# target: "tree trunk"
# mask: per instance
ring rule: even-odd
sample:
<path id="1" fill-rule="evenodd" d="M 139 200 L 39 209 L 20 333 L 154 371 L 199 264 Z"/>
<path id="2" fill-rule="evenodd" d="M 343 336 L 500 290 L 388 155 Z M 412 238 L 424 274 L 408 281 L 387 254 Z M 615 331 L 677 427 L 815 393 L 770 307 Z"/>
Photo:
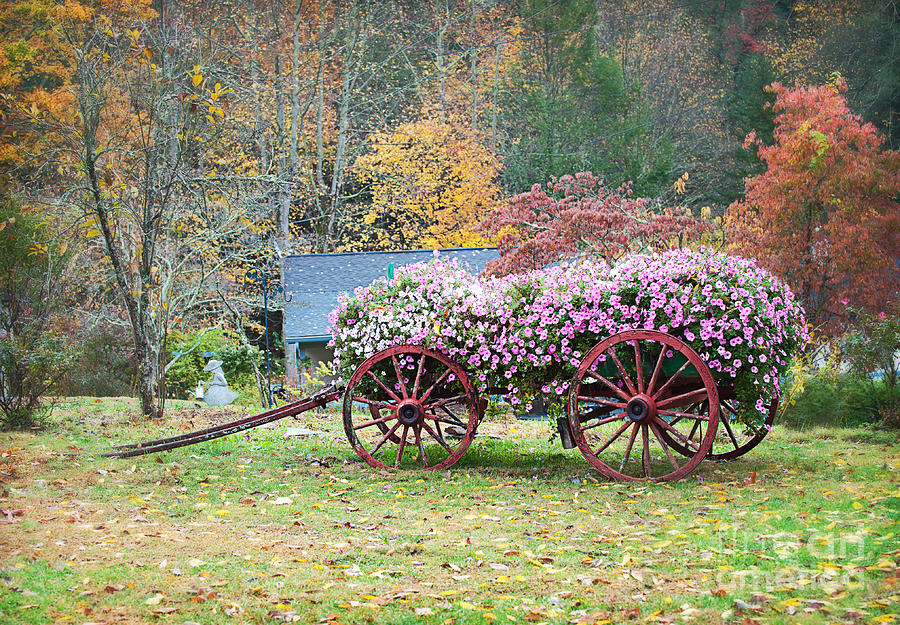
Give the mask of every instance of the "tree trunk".
<path id="1" fill-rule="evenodd" d="M 471 125 L 473 129 L 477 130 L 478 126 L 477 114 L 478 104 L 478 75 L 477 68 L 478 48 L 475 44 L 475 27 L 476 9 L 475 0 L 471 0 L 471 16 L 470 23 L 472 35 L 472 46 L 470 71 L 471 77 L 472 100 L 471 109 Z"/>
<path id="2" fill-rule="evenodd" d="M 316 157 L 315 178 L 317 187 L 317 193 L 321 194 L 326 192 L 327 188 L 324 181 L 323 169 L 324 153 L 323 126 L 324 102 L 324 66 L 325 62 L 324 11 L 320 11 L 317 48 L 318 56 L 317 70 L 315 87 L 316 91 Z"/>
<path id="3" fill-rule="evenodd" d="M 299 85 L 299 57 L 300 49 L 299 32 L 302 0 L 296 0 L 294 9 L 292 62 L 291 67 L 291 105 L 290 122 L 291 128 L 286 179 L 282 193 L 282 201 L 280 215 L 280 225 L 281 237 L 283 241 L 282 248 L 283 253 L 289 254 L 291 249 L 290 216 L 290 210 L 292 202 L 292 185 L 296 169 L 300 120 Z"/>
<path id="4" fill-rule="evenodd" d="M 500 32 L 498 28 L 495 39 L 495 59 L 493 77 L 493 83 L 491 123 L 491 142 L 492 148 L 496 151 L 498 147 L 497 127 L 498 121 L 498 102 L 499 80 L 500 56 L 501 45 L 500 42 Z"/>
<path id="5" fill-rule="evenodd" d="M 440 119 L 441 124 L 446 122 L 446 92 L 445 87 L 446 79 L 444 65 L 444 39 L 445 27 L 442 23 L 438 31 L 436 40 L 437 50 L 437 70 L 439 75 Z"/>
<path id="6" fill-rule="evenodd" d="M 82 80 L 79 101 L 82 117 L 84 121 L 82 134 L 83 146 L 82 160 L 90 192 L 92 211 L 96 218 L 113 271 L 113 275 L 119 295 L 128 313 L 138 366 L 138 385 L 142 414 L 153 419 L 161 417 L 156 394 L 156 377 L 152 351 L 143 314 L 135 291 L 132 287 L 128 268 L 112 232 L 107 205 L 100 187 L 98 173 L 96 169 L 96 135 L 99 125 L 102 103 L 102 87 L 89 72 L 80 72 Z"/>
<path id="7" fill-rule="evenodd" d="M 280 217 L 283 204 L 284 182 L 283 178 L 286 170 L 285 151 L 285 109 L 284 96 L 281 75 L 281 67 L 280 56 L 276 56 L 275 61 L 274 83 L 275 91 L 276 125 L 276 134 L 274 144 L 274 150 L 278 165 L 278 177 L 282 184 L 277 187 L 275 193 L 275 205 L 273 209 L 276 223 L 280 223 Z"/>

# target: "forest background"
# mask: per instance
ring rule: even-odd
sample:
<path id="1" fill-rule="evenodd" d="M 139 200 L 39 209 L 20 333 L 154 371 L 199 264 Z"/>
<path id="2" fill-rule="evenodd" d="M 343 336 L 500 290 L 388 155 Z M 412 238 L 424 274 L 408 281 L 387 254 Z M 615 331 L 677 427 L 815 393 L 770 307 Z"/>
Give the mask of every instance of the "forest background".
<path id="1" fill-rule="evenodd" d="M 165 396 L 185 397 L 207 352 L 226 357 L 226 375 L 249 386 L 262 384 L 258 345 L 263 343 L 259 290 L 244 275 L 254 265 L 275 279 L 284 254 L 491 245 L 517 250 L 547 233 L 562 243 L 554 258 L 518 259 L 519 270 L 580 253 L 609 258 L 627 249 L 701 242 L 752 256 L 790 283 L 806 305 L 821 342 L 854 330 L 846 351 L 872 371 L 872 343 L 895 347 L 898 237 L 898 5 L 888 0 L 664 0 L 609 2 L 578 0 L 284 1 L 165 2 L 12 0 L 0 6 L 0 290 L 3 294 L 0 361 L 8 391 L 0 402 L 6 425 L 30 425 L 41 415 L 40 398 L 47 393 L 89 395 L 140 394 L 144 415 L 162 417 Z M 593 172 L 592 185 L 573 205 L 593 212 L 587 222 L 563 200 L 533 186 L 576 172 Z M 620 237 L 616 251 L 597 244 Z"/>

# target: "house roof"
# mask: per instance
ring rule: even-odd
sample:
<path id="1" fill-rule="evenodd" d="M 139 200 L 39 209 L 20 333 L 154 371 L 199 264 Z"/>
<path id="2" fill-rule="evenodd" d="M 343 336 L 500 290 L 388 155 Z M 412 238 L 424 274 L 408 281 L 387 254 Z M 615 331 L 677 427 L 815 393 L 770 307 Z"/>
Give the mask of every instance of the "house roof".
<path id="1" fill-rule="evenodd" d="M 289 255 L 283 259 L 283 281 L 286 297 L 291 300 L 285 304 L 284 319 L 284 342 L 319 342 L 330 336 L 327 316 L 337 306 L 339 294 L 351 294 L 358 287 L 367 286 L 377 279 L 387 276 L 391 263 L 396 268 L 432 258 L 435 250 L 414 250 L 410 251 L 386 251 L 353 253 Z M 497 248 L 459 248 L 439 250 L 441 257 L 457 259 L 475 273 L 482 271 L 488 261 L 498 257 Z"/>

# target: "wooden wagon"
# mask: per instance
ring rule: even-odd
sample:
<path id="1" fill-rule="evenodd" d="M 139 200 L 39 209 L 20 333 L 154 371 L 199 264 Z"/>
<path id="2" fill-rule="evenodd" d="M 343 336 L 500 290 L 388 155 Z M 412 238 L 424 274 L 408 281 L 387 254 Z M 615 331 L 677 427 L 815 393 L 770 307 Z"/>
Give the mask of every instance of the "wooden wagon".
<path id="1" fill-rule="evenodd" d="M 565 446 L 576 446 L 592 466 L 609 479 L 672 481 L 688 475 L 704 458 L 719 461 L 735 459 L 754 448 L 767 435 L 777 408 L 777 399 L 766 406 L 763 421 L 755 426 L 743 422 L 744 413 L 756 407 L 739 402 L 732 383 L 713 374 L 705 362 L 687 343 L 669 334 L 651 330 L 626 330 L 602 340 L 586 353 L 569 384 L 565 418 L 559 418 L 560 436 Z M 232 434 L 306 411 L 343 398 L 343 425 L 349 441 L 356 453 L 371 466 L 381 469 L 446 469 L 457 462 L 474 439 L 492 394 L 502 394 L 506 389 L 486 387 L 479 396 L 465 367 L 440 351 L 417 345 L 398 345 L 375 353 L 357 367 L 345 386 L 327 388 L 314 396 L 249 417 L 192 433 L 123 446 L 108 455 L 126 457 L 167 450 Z"/>

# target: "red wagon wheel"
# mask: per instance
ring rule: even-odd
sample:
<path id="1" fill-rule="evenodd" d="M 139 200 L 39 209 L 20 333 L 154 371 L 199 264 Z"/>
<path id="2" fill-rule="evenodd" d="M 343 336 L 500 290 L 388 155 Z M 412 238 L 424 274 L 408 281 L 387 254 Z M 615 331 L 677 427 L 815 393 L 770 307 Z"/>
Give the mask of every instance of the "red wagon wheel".
<path id="1" fill-rule="evenodd" d="M 453 465 L 471 444 L 478 421 L 478 397 L 463 368 L 439 352 L 418 346 L 403 345 L 389 348 L 375 354 L 360 365 L 349 380 L 344 395 L 343 412 L 344 428 L 351 445 L 361 458 L 374 468 L 409 468 L 444 469 Z"/>
<path id="2" fill-rule="evenodd" d="M 745 424 L 739 419 L 742 409 L 742 403 L 735 399 L 720 399 L 720 428 L 705 459 L 720 462 L 733 460 L 749 452 L 759 444 L 770 431 L 777 412 L 778 400 L 774 399 L 768 404 L 763 424 Z M 671 424 L 682 432 L 689 441 L 696 445 L 702 438 L 703 424 L 689 418 L 685 418 Z M 690 448 L 665 431 L 664 436 L 668 445 L 683 456 L 689 456 L 691 452 Z"/>
<path id="3" fill-rule="evenodd" d="M 577 447 L 594 468 L 610 479 L 666 481 L 679 479 L 692 471 L 707 454 L 715 437 L 719 416 L 719 398 L 715 380 L 705 363 L 689 345 L 666 333 L 648 330 L 632 330 L 619 333 L 600 342 L 584 357 L 572 382 L 569 395 L 568 418 Z M 703 437 L 697 442 L 691 441 L 671 422 L 688 416 L 705 424 Z M 683 443 L 691 452 L 686 460 L 674 453 L 663 432 Z M 705 401 L 714 408 L 688 412 L 690 407 Z"/>

